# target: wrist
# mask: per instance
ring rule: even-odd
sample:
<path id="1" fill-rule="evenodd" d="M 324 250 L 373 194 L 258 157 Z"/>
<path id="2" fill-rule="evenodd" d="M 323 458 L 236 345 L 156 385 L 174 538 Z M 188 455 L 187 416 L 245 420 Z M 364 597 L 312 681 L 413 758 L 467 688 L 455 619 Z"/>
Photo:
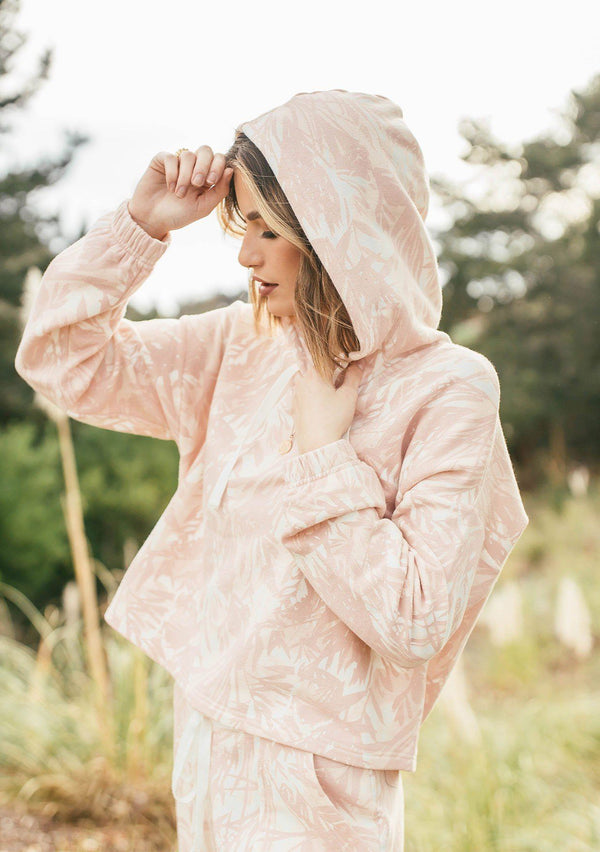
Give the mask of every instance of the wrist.
<path id="1" fill-rule="evenodd" d="M 322 436 L 322 437 L 304 441 L 297 441 L 298 450 L 300 454 L 306 453 L 316 449 L 318 449 L 331 443 L 337 442 L 338 438 L 331 436 Z"/>
<path id="2" fill-rule="evenodd" d="M 131 210 L 129 203 L 128 203 L 127 208 L 130 216 L 136 223 L 153 238 L 162 241 L 165 239 L 169 232 L 164 227 L 153 225 L 144 220 Z"/>

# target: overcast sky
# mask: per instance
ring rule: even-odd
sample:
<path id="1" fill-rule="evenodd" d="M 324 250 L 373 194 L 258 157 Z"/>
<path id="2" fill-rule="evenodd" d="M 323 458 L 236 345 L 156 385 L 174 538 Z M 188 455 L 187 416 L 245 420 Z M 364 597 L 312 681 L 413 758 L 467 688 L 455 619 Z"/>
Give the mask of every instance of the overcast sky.
<path id="1" fill-rule="evenodd" d="M 358 5 L 324 0 L 207 3 L 141 0 L 23 0 L 15 23 L 28 39 L 15 66 L 14 83 L 25 80 L 45 46 L 55 49 L 50 76 L 14 124 L 15 132 L 5 137 L 0 166 L 32 165 L 40 158 L 63 151 L 65 129 L 87 133 L 92 141 L 80 147 L 68 172 L 58 185 L 37 195 L 40 210 L 58 213 L 67 239 L 130 196 L 155 152 L 205 144 L 222 153 L 232 144 L 234 127 L 291 98 L 297 92 L 335 88 L 384 94 L 402 107 L 405 119 L 421 145 L 429 173 L 461 180 L 473 172 L 460 158 L 466 147 L 457 130 L 461 117 L 485 119 L 498 139 L 514 144 L 557 127 L 571 89 L 582 89 L 600 69 L 600 4 L 595 0 L 572 0 L 566 5 L 511 0 L 489 5 L 469 0 L 405 4 L 380 0 Z M 236 261 L 240 243 L 222 234 L 214 214 L 172 234 L 173 243 L 132 299 L 132 306 L 175 315 L 179 301 L 205 297 L 219 290 L 232 294 L 247 286 L 247 271 Z M 442 221 L 434 196 L 428 220 L 430 227 Z"/>

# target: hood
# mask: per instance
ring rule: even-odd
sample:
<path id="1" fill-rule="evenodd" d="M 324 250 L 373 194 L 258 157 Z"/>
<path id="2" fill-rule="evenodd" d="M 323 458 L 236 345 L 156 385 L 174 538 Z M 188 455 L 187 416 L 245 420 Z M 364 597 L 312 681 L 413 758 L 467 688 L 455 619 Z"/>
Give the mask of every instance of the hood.
<path id="1" fill-rule="evenodd" d="M 335 90 L 296 93 L 290 100 L 238 126 L 263 153 L 312 245 L 331 278 L 349 314 L 360 343 L 360 349 L 349 354 L 348 361 L 363 358 L 381 349 L 390 358 L 449 336 L 438 329 L 442 307 L 442 293 L 435 253 L 425 225 L 429 202 L 429 182 L 421 149 L 404 120 L 401 107 L 382 95 Z"/>
<path id="2" fill-rule="evenodd" d="M 437 340 L 451 338 L 438 328 L 442 307 L 442 294 L 435 253 L 425 225 L 429 202 L 429 183 L 420 146 L 404 121 L 401 108 L 385 96 L 335 89 L 327 91 L 303 92 L 235 129 L 245 133 L 264 155 L 312 245 L 331 278 L 347 310 L 360 343 L 360 349 L 348 354 L 348 363 L 381 351 L 387 362 Z M 248 436 L 257 429 L 299 368 L 298 362 L 285 369 L 256 410 L 211 493 L 208 503 L 213 509 L 219 506 L 234 466 Z M 290 336 L 304 365 L 310 363 L 311 356 L 293 318 L 282 317 L 282 329 Z"/>

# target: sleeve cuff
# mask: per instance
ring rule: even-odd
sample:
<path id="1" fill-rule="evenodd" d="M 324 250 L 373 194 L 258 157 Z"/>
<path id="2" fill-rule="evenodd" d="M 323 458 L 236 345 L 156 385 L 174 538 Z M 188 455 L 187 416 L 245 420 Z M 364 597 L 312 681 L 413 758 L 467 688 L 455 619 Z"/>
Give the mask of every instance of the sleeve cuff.
<path id="1" fill-rule="evenodd" d="M 293 539 L 300 533 L 312 529 L 318 524 L 366 509 L 373 509 L 381 519 L 386 511 L 385 493 L 374 469 L 360 459 L 348 439 L 342 438 L 326 445 L 290 458 L 287 463 L 285 474 L 288 489 L 283 502 L 283 509 L 276 533 L 285 546 L 297 553 L 302 553 L 307 543 Z"/>
<path id="2" fill-rule="evenodd" d="M 284 473 L 286 482 L 290 484 L 299 484 L 313 480 L 329 474 L 333 471 L 349 464 L 355 464 L 359 459 L 354 448 L 347 438 L 340 439 L 309 451 L 291 457 L 287 460 Z"/>
<path id="3" fill-rule="evenodd" d="M 153 238 L 135 221 L 129 212 L 128 207 L 128 199 L 124 199 L 115 211 L 112 224 L 112 229 L 117 241 L 142 263 L 148 266 L 153 266 L 164 253 L 172 241 L 170 231 L 164 241 Z"/>

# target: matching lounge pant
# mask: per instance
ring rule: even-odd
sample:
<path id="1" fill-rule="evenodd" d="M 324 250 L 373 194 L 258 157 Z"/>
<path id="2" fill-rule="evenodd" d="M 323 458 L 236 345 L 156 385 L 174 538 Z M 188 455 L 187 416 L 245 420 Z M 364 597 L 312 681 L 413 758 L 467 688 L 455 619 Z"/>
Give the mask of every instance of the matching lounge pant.
<path id="1" fill-rule="evenodd" d="M 322 756 L 228 727 L 190 707 L 176 682 L 174 688 L 174 759 L 172 789 L 176 805 L 178 852 L 358 852 L 402 852 L 404 845 L 404 795 L 400 770 L 378 770 L 343 764 Z"/>

